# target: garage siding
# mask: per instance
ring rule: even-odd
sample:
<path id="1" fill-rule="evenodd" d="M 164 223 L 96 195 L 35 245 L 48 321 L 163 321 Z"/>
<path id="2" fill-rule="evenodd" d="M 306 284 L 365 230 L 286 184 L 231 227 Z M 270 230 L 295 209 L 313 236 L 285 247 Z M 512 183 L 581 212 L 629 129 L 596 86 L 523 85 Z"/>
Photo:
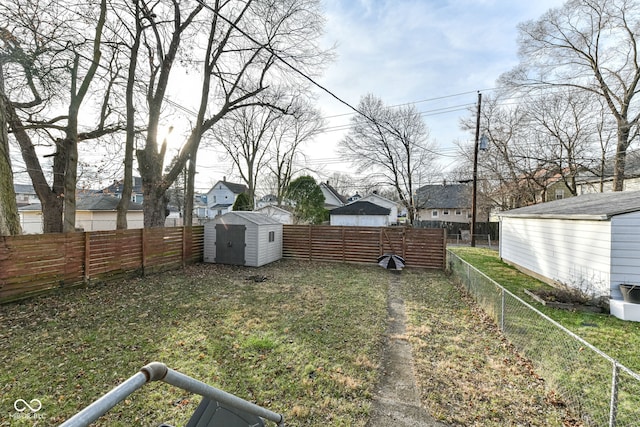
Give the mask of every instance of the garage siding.
<path id="1" fill-rule="evenodd" d="M 609 295 L 609 266 L 611 255 L 611 243 L 609 238 L 611 223 L 606 221 L 570 220 L 517 217 L 504 217 L 501 222 L 500 241 L 500 252 L 502 259 L 536 273 L 552 281 L 583 289 L 588 292 L 603 295 Z"/>
<path id="2" fill-rule="evenodd" d="M 612 296 L 619 293 L 618 284 L 625 283 L 640 284 L 640 226 L 640 213 L 635 212 L 633 213 L 614 216 L 611 220 L 612 225 L 611 230 L 612 249 L 611 266 L 611 290 Z"/>

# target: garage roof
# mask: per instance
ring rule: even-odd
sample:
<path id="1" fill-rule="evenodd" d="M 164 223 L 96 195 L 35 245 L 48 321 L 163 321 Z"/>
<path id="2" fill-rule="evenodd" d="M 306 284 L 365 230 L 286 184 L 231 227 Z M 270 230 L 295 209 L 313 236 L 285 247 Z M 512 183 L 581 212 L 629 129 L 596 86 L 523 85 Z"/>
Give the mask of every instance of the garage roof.
<path id="1" fill-rule="evenodd" d="M 604 220 L 609 220 L 612 216 L 640 211 L 640 191 L 623 192 L 592 193 L 515 209 L 500 213 L 499 216 L 504 217 L 520 217 L 543 218 Z"/>
<path id="2" fill-rule="evenodd" d="M 367 201 L 357 201 L 347 205 L 330 210 L 330 215 L 383 215 L 385 216 L 390 214 L 390 209 L 375 204 Z"/>

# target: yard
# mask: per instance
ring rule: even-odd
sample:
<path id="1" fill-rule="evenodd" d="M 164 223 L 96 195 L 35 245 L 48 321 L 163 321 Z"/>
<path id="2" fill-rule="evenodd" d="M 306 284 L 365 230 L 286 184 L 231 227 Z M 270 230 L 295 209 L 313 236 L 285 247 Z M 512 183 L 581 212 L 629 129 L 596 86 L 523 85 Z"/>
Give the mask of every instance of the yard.
<path id="1" fill-rule="evenodd" d="M 434 271 L 406 270 L 398 277 L 378 267 L 284 260 L 257 269 L 206 264 L 195 265 L 176 272 L 61 291 L 55 294 L 0 306 L 0 395 L 0 425 L 53 425 L 60 423 L 131 375 L 148 362 L 159 361 L 172 368 L 285 415 L 287 426 L 365 426 L 379 374 L 378 368 L 387 318 L 388 286 L 399 286 L 408 318 L 406 338 L 412 345 L 414 361 L 423 403 L 437 419 L 450 425 L 485 426 L 523 425 L 540 426 L 576 425 L 525 360 L 517 355 L 487 318 L 465 297 L 446 274 Z M 163 383 L 151 383 L 103 416 L 98 425 L 118 426 L 171 424 L 184 425 L 200 399 Z M 19 416 L 13 405 L 18 398 L 28 401 L 38 398 L 43 408 L 33 417 Z"/>
<path id="2" fill-rule="evenodd" d="M 640 372 L 640 354 L 637 350 L 640 346 L 640 322 L 623 321 L 607 313 L 595 313 L 576 310 L 562 310 L 547 307 L 539 303 L 526 294 L 524 290 L 552 290 L 553 288 L 533 278 L 502 262 L 497 252 L 481 248 L 458 247 L 451 250 L 509 290 L 573 332 L 635 372 Z"/>

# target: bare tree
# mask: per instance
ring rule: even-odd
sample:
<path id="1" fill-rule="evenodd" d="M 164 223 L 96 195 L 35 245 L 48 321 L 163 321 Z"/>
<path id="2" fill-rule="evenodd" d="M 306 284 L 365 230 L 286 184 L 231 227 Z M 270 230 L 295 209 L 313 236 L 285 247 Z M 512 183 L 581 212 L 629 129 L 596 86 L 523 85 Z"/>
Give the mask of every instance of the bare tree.
<path id="1" fill-rule="evenodd" d="M 300 78 L 292 70 L 319 68 L 325 57 L 315 44 L 322 26 L 318 0 L 294 0 L 278 1 L 272 0 L 214 1 L 203 7 L 203 2 L 188 10 L 181 10 L 184 3 L 174 0 L 170 9 L 159 3 L 146 4 L 145 19 L 149 20 L 152 37 L 143 37 L 143 43 L 148 54 L 151 78 L 148 83 L 149 115 L 145 146 L 136 152 L 143 182 L 145 227 L 162 226 L 164 222 L 167 189 L 180 173 L 184 165 L 188 165 L 187 186 L 185 205 L 185 223 L 191 221 L 197 152 L 204 134 L 232 111 L 252 106 L 280 108 L 279 86 L 284 79 L 294 83 Z M 170 170 L 162 175 L 166 146 L 158 142 L 158 131 L 165 102 L 170 75 L 181 45 L 189 35 L 208 34 L 208 39 L 201 52 L 192 44 L 191 50 L 183 52 L 182 58 L 186 61 L 201 54 L 202 74 L 201 95 L 196 117 L 191 131 Z M 204 27 L 198 25 L 206 22 L 208 27 L 205 34 Z"/>
<path id="2" fill-rule="evenodd" d="M 593 162 L 594 151 L 593 146 L 595 130 L 598 123 L 593 113 L 598 110 L 594 109 L 593 97 L 582 91 L 568 89 L 557 91 L 550 91 L 537 97 L 527 98 L 523 102 L 527 111 L 528 123 L 535 133 L 538 147 L 537 161 L 548 174 L 560 179 L 573 196 L 578 194 L 576 182 L 578 172 L 588 170 Z"/>
<path id="3" fill-rule="evenodd" d="M 270 154 L 270 147 L 275 143 L 277 123 L 282 118 L 283 114 L 272 109 L 255 106 L 251 106 L 237 110 L 228 115 L 218 125 L 215 133 L 216 141 L 225 149 L 227 156 L 238 171 L 242 180 L 247 186 L 249 199 L 253 208 L 257 180 L 271 159 Z"/>
<path id="4" fill-rule="evenodd" d="M 11 80 L 7 80 L 5 112 L 11 132 L 18 143 L 31 180 L 42 205 L 44 232 L 70 231 L 75 229 L 75 204 L 79 142 L 97 138 L 119 129 L 118 123 L 106 124 L 110 111 L 106 106 L 109 95 L 108 82 L 99 90 L 89 91 L 89 87 L 95 80 L 102 56 L 102 32 L 107 10 L 106 0 L 100 2 L 96 11 L 95 4 L 79 6 L 66 3 L 62 0 L 21 2 L 17 0 L 1 7 L 3 19 L 0 24 L 8 36 L 4 45 L 5 64 L 11 67 Z M 85 125 L 80 129 L 80 107 L 90 96 L 94 105 L 102 102 L 103 106 L 93 128 Z M 52 185 L 49 184 L 36 147 L 48 139 L 54 152 L 46 156 L 52 157 Z M 67 110 L 61 116 L 60 110 Z"/>
<path id="5" fill-rule="evenodd" d="M 583 90 L 592 95 L 603 98 L 617 125 L 617 138 L 614 173 L 614 191 L 621 191 L 623 187 L 626 153 L 629 146 L 637 134 L 640 111 L 638 99 L 640 76 L 640 67 L 637 36 L 640 23 L 640 3 L 636 1 L 620 0 L 570 0 L 560 8 L 550 10 L 539 19 L 521 24 L 519 38 L 521 61 L 519 66 L 501 78 L 503 84 L 527 90 L 552 86 L 566 86 Z"/>
<path id="6" fill-rule="evenodd" d="M 299 171 L 296 166 L 298 158 L 301 154 L 300 149 L 302 145 L 311 140 L 322 130 L 323 122 L 319 112 L 308 104 L 300 102 L 292 108 L 291 114 L 282 115 L 280 119 L 274 124 L 276 125 L 273 142 L 270 147 L 271 159 L 268 166 L 275 183 L 277 201 L 281 206 L 285 194 L 293 178 Z"/>
<path id="7" fill-rule="evenodd" d="M 436 169 L 435 164 L 436 157 L 434 143 L 430 141 L 428 130 L 418 111 L 412 105 L 393 108 L 386 107 L 380 99 L 370 94 L 362 97 L 357 109 L 364 114 L 352 117 L 352 128 L 339 145 L 341 153 L 355 165 L 359 173 L 367 171 L 371 177 L 393 188 L 400 202 L 407 208 L 409 221 L 413 222 L 415 215 L 415 207 L 413 195 L 417 185 Z"/>

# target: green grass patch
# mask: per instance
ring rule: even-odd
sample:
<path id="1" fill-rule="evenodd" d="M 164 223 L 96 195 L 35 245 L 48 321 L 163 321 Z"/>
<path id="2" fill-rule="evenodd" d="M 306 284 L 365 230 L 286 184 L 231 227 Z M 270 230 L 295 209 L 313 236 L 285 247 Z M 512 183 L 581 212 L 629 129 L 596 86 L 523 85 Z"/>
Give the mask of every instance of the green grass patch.
<path id="1" fill-rule="evenodd" d="M 600 314 L 551 308 L 536 301 L 526 294 L 523 290 L 552 289 L 549 285 L 527 275 L 502 261 L 499 256 L 498 252 L 484 248 L 454 247 L 450 250 L 516 295 L 562 325 L 632 370 L 640 373 L 640 354 L 637 350 L 640 346 L 640 322 L 623 321 L 615 317 L 605 313 Z"/>
<path id="2" fill-rule="evenodd" d="M 18 399 L 42 401 L 40 425 L 55 425 L 65 420 L 152 361 L 159 361 L 178 371 L 285 415 L 288 426 L 317 425 L 363 426 L 367 420 L 372 395 L 378 376 L 377 368 L 386 319 L 386 296 L 388 281 L 380 279 L 385 270 L 336 264 L 316 264 L 284 261 L 257 269 L 215 265 L 196 265 L 183 271 L 59 292 L 54 294 L 0 307 L 0 340 L 3 344 L 0 354 L 0 394 L 2 398 L 0 425 L 33 425 L 35 418 L 19 418 L 12 404 Z M 95 424 L 106 426 L 157 425 L 163 421 L 177 426 L 185 424 L 199 402 L 199 397 L 158 381 L 145 386 L 106 414 Z M 258 283 L 246 277 L 257 273 L 266 276 L 267 281 Z"/>

